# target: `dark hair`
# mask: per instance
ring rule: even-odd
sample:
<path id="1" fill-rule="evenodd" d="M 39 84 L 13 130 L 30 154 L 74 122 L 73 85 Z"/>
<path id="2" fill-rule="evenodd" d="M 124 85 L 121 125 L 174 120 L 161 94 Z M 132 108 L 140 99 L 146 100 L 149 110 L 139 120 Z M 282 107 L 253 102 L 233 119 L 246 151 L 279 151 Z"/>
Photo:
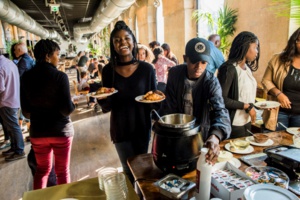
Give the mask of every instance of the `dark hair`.
<path id="1" fill-rule="evenodd" d="M 149 43 L 150 48 L 154 48 L 156 46 L 160 46 L 160 43 L 157 41 L 153 41 Z"/>
<path id="2" fill-rule="evenodd" d="M 153 53 L 155 57 L 153 61 L 152 62 L 154 65 L 158 60 L 158 56 L 163 53 L 163 51 L 162 47 L 156 47 L 155 49 L 154 47 Z"/>
<path id="3" fill-rule="evenodd" d="M 115 25 L 115 26 L 110 35 L 110 51 L 111 57 L 110 61 L 113 67 L 116 66 L 117 61 L 119 56 L 115 50 L 113 44 L 113 39 L 117 32 L 122 31 L 120 30 L 124 30 L 126 31 L 132 36 L 133 40 L 134 48 L 133 46 L 132 52 L 133 58 L 136 58 L 137 56 L 137 51 L 138 53 L 137 46 L 137 42 L 135 37 L 133 33 L 129 27 L 128 27 L 124 21 L 118 21 Z"/>
<path id="4" fill-rule="evenodd" d="M 166 43 L 165 43 L 160 46 L 164 49 L 163 50 L 167 51 L 167 58 L 169 55 L 171 51 L 170 48 L 170 46 Z"/>
<path id="5" fill-rule="evenodd" d="M 300 53 L 300 52 L 297 52 L 296 41 L 298 38 L 300 34 L 300 28 L 298 28 L 290 37 L 288 41 L 287 45 L 281 54 L 280 53 L 279 59 L 282 64 L 289 65 L 292 63 L 293 59 L 294 56 L 298 53 Z"/>
<path id="6" fill-rule="evenodd" d="M 85 66 L 88 61 L 88 57 L 84 56 L 81 56 L 79 60 L 77 65 L 81 67 Z"/>
<path id="7" fill-rule="evenodd" d="M 246 31 L 242 31 L 244 32 L 239 33 L 234 39 L 231 46 L 227 62 L 232 64 L 233 63 L 238 63 L 242 61 L 245 57 L 250 46 L 250 44 L 258 42 L 259 44 L 259 41 L 256 35 L 251 32 Z M 256 59 L 253 61 L 246 61 L 247 64 L 251 70 L 252 71 L 256 71 L 258 68 L 258 64 L 260 53 L 260 46 L 258 43 L 258 53 Z"/>
<path id="8" fill-rule="evenodd" d="M 49 56 L 53 55 L 54 51 L 59 50 L 61 50 L 60 49 L 59 45 L 55 42 L 51 40 L 47 39 L 41 39 L 41 40 L 37 42 L 34 48 L 34 54 L 37 63 L 42 62 L 44 62 L 46 58 L 46 55 L 50 55 Z"/>
<path id="9" fill-rule="evenodd" d="M 87 75 L 87 72 L 86 71 L 82 71 L 80 75 L 81 75 L 81 78 L 85 78 L 83 77 Z"/>
<path id="10" fill-rule="evenodd" d="M 14 50 L 15 46 L 19 43 L 15 43 L 11 45 L 11 47 L 10 52 L 13 59 L 13 60 L 17 60 L 18 59 L 15 54 Z"/>

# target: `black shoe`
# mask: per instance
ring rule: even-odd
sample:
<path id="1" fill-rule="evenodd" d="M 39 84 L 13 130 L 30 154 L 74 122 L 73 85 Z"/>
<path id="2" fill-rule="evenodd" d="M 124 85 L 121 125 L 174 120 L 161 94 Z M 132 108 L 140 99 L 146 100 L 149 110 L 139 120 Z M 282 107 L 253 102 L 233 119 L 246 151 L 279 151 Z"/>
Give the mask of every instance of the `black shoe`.
<path id="1" fill-rule="evenodd" d="M 15 153 L 14 150 L 10 149 L 6 151 L 4 151 L 3 150 L 2 155 L 7 156 L 9 156 Z"/>
<path id="2" fill-rule="evenodd" d="M 24 158 L 26 157 L 26 155 L 24 152 L 20 154 L 16 153 L 13 154 L 9 156 L 5 157 L 5 161 L 12 161 Z"/>

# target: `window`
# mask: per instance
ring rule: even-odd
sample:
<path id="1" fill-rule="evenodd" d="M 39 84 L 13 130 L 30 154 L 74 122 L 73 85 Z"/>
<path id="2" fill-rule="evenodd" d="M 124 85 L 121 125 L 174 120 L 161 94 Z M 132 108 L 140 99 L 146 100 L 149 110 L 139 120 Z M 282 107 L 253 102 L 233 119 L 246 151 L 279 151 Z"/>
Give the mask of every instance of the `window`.
<path id="1" fill-rule="evenodd" d="M 156 0 L 154 1 L 154 5 L 157 9 L 156 10 L 156 21 L 157 29 L 156 27 L 157 33 L 157 38 L 156 40 L 160 42 L 162 44 L 164 41 L 164 23 L 163 10 L 162 6 L 163 8 L 162 1 L 160 0 Z"/>

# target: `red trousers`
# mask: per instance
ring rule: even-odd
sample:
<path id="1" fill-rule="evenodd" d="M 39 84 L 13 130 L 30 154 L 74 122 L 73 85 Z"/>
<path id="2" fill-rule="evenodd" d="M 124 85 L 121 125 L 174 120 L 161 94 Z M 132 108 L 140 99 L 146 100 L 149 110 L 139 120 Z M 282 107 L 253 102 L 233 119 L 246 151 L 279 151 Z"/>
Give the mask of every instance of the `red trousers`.
<path id="1" fill-rule="evenodd" d="M 54 161 L 55 172 L 57 177 L 57 184 L 70 183 L 70 168 L 69 170 L 70 163 L 71 149 L 73 137 L 47 137 L 43 138 L 30 138 L 35 154 L 36 159 L 37 163 L 37 167 L 36 172 L 34 176 L 34 189 L 39 189 L 46 188 L 49 175 Z M 53 157 L 54 154 L 54 159 Z"/>

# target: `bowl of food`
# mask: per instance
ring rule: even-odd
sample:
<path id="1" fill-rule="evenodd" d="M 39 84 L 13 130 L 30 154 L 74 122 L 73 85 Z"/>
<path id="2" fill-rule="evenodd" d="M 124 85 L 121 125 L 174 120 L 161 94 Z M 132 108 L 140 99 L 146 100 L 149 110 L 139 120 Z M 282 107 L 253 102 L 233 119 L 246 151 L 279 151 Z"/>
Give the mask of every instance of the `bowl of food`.
<path id="1" fill-rule="evenodd" d="M 220 162 L 223 162 L 231 160 L 233 158 L 233 154 L 227 151 L 220 151 L 220 153 L 217 159 L 219 163 Z"/>
<path id="2" fill-rule="evenodd" d="M 268 135 L 262 134 L 253 134 L 254 139 L 256 143 L 263 143 L 267 142 L 268 138 L 269 139 Z"/>
<path id="3" fill-rule="evenodd" d="M 273 184 L 277 186 L 279 186 L 283 188 L 288 189 L 289 182 L 289 178 L 286 173 L 276 168 L 267 166 L 252 166 L 247 168 L 246 168 L 245 172 L 247 176 L 248 176 L 253 180 L 258 183 Z"/>
<path id="4" fill-rule="evenodd" d="M 232 141 L 234 147 L 239 150 L 243 150 L 247 149 L 250 144 L 250 142 L 245 140 L 239 139 L 235 139 L 234 141 L 233 139 L 233 143 Z"/>

